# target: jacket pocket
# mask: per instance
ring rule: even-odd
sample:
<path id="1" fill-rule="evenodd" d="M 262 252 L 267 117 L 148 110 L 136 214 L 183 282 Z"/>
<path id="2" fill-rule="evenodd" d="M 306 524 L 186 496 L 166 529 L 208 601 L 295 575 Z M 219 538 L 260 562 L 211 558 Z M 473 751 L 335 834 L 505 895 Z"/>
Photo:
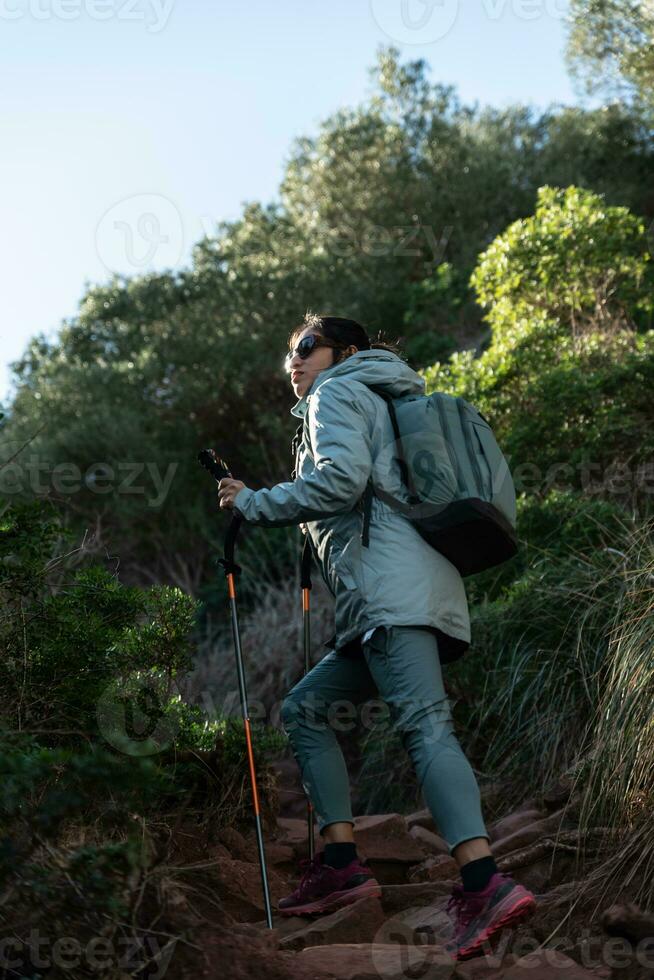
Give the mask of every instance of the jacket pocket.
<path id="1" fill-rule="evenodd" d="M 349 560 L 349 554 L 341 553 L 333 560 L 332 565 L 336 577 L 342 582 L 346 589 L 351 590 L 357 589 L 357 584 L 355 580 Z"/>

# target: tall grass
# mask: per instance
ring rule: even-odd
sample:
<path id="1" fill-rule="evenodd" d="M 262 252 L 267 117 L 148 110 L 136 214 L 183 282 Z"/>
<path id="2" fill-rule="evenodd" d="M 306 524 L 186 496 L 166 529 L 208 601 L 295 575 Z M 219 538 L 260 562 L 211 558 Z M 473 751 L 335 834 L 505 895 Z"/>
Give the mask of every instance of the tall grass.
<path id="1" fill-rule="evenodd" d="M 575 765 L 581 749 L 579 736 L 597 704 L 599 678 L 607 656 L 608 627 L 616 612 L 615 561 L 610 552 L 600 551 L 588 557 L 581 554 L 529 569 L 498 601 L 475 611 L 474 623 L 479 657 L 476 668 L 483 673 L 484 687 L 470 707 L 467 722 L 471 753 L 479 760 L 479 768 L 510 785 L 508 803 L 519 803 L 524 797 L 538 793 Z"/>
<path id="2" fill-rule="evenodd" d="M 608 684 L 626 696 L 633 690 L 622 673 L 607 681 L 607 674 L 619 629 L 629 630 L 625 616 L 624 556 L 640 533 L 626 515 L 617 524 L 612 514 L 610 529 L 599 527 L 595 541 L 589 543 L 587 527 L 578 546 L 576 537 L 568 539 L 566 554 L 561 547 L 531 551 L 531 564 L 492 601 L 481 601 L 471 607 L 472 645 L 461 660 L 444 667 L 443 675 L 455 722 L 455 730 L 481 785 L 486 781 L 505 787 L 501 796 L 504 812 L 543 791 L 562 777 L 574 778 L 583 760 L 593 752 L 596 738 L 593 722 Z M 392 733 L 381 738 L 373 729 L 366 737 L 361 782 L 367 789 L 361 805 L 381 810 L 390 802 L 396 809 L 402 800 L 407 808 L 415 806 L 410 761 Z M 646 615 L 641 613 L 643 637 L 647 634 Z M 646 673 L 642 666 L 638 675 L 644 685 Z M 621 754 L 618 750 L 613 764 L 618 768 Z M 647 700 L 644 696 L 642 712 L 647 713 Z M 614 793 L 619 799 L 622 784 Z"/>
<path id="3" fill-rule="evenodd" d="M 631 899 L 650 907 L 654 902 L 654 518 L 648 518 L 637 525 L 618 558 L 615 584 L 618 597 L 614 618 L 608 633 L 608 650 L 595 712 L 589 722 L 585 741 L 592 746 L 575 773 L 575 784 L 582 788 L 580 826 L 584 830 L 598 824 L 623 832 L 621 847 L 613 848 L 588 884 L 599 900 L 607 893 L 613 895 L 628 886 Z"/>

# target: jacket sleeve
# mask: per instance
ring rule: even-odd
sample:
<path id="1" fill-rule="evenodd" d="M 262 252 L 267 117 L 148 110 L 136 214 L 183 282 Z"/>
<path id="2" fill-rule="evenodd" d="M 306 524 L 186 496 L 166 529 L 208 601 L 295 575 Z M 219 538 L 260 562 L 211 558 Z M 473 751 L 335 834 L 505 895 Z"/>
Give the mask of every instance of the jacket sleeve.
<path id="1" fill-rule="evenodd" d="M 372 469 L 372 450 L 368 424 L 370 405 L 366 405 L 365 386 L 339 379 L 328 379 L 309 400 L 308 417 L 314 468 L 307 476 L 255 491 L 249 488 L 242 488 L 234 499 L 234 507 L 249 523 L 270 527 L 291 525 L 349 512 L 361 497 Z M 356 392 L 360 386 L 365 392 Z"/>

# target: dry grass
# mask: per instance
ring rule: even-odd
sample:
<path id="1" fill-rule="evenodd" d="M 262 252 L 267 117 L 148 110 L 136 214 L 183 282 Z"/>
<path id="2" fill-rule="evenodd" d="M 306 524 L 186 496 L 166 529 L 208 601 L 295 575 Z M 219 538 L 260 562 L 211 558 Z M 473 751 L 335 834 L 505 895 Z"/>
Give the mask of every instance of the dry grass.
<path id="1" fill-rule="evenodd" d="M 579 821 L 584 828 L 600 823 L 624 831 L 621 848 L 610 850 L 600 872 L 588 884 L 602 896 L 616 894 L 632 882 L 631 899 L 650 907 L 654 904 L 654 697 L 654 518 L 637 525 L 623 557 L 619 582 L 620 596 L 613 626 L 609 633 L 609 648 L 596 711 L 589 727 L 593 747 L 577 770 L 576 780 L 584 787 Z"/>
<path id="2" fill-rule="evenodd" d="M 281 702 L 290 689 L 304 675 L 304 655 L 302 594 L 298 569 L 296 575 L 273 584 L 266 582 L 262 585 L 256 607 L 253 612 L 239 619 L 239 629 L 251 718 L 279 726 L 279 711 Z M 236 661 L 226 590 L 224 622 L 210 632 L 198 646 L 195 670 L 185 679 L 185 697 L 223 715 L 239 715 L 240 707 Z M 328 651 L 324 644 L 333 634 L 333 599 L 315 567 L 312 571 L 312 588 L 310 592 L 310 667 L 316 664 Z"/>

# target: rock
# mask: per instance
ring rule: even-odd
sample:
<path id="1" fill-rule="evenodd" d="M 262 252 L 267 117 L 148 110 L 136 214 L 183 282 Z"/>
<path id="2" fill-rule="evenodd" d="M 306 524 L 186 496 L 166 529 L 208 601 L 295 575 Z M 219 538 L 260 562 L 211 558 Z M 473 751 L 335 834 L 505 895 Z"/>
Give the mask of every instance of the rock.
<path id="1" fill-rule="evenodd" d="M 279 807 L 279 815 L 288 818 L 302 819 L 304 816 L 306 824 L 306 815 L 308 810 L 306 796 L 304 792 L 290 789 L 278 789 Z"/>
<path id="2" fill-rule="evenodd" d="M 286 950 L 300 950 L 307 947 L 324 946 L 330 944 L 338 944 L 371 942 L 384 921 L 384 916 L 380 899 L 367 897 L 319 918 L 286 935 L 280 942 L 280 948 Z"/>
<path id="3" fill-rule="evenodd" d="M 283 949 L 282 941 L 287 937 L 300 930 L 306 926 L 310 926 L 314 922 L 314 917 L 306 915 L 302 916 L 298 915 L 282 915 L 273 908 L 273 923 L 274 931 L 278 939 L 278 945 Z M 266 917 L 259 919 L 251 924 L 260 931 L 269 932 Z"/>
<path id="4" fill-rule="evenodd" d="M 490 782 L 486 783 L 482 782 L 479 786 L 482 803 L 482 808 L 484 812 L 496 812 L 506 798 L 507 794 L 506 786 L 501 782 Z"/>
<path id="5" fill-rule="evenodd" d="M 486 826 L 490 837 L 491 845 L 496 841 L 508 837 L 525 826 L 540 820 L 548 815 L 541 810 L 537 809 L 527 809 L 525 810 L 515 811 Z"/>
<path id="6" fill-rule="evenodd" d="M 159 963 L 159 972 L 167 965 L 165 975 L 176 980 L 213 980 L 218 976 L 236 980 L 327 980 L 332 980 L 317 969 L 310 972 L 302 972 L 286 959 L 287 955 L 277 950 L 275 931 L 267 930 L 266 934 L 260 934 L 245 923 L 237 923 L 232 926 L 203 929 L 201 942 L 190 944 L 178 942 L 168 963 Z"/>
<path id="7" fill-rule="evenodd" d="M 358 850 L 364 851 L 367 858 L 395 860 L 399 862 L 416 863 L 424 857 L 424 848 L 409 835 L 404 818 L 399 814 L 368 815 L 355 818 L 354 834 Z"/>
<path id="8" fill-rule="evenodd" d="M 306 819 L 279 817 L 277 823 L 279 830 L 278 842 L 292 847 L 296 858 L 308 856 L 308 841 L 309 833 Z M 319 832 L 317 824 L 314 824 L 314 844 L 317 851 L 322 849 L 324 845 L 323 839 Z"/>
<path id="9" fill-rule="evenodd" d="M 321 970 L 337 980 L 407 980 L 408 976 L 420 977 L 424 980 L 438 980 L 453 977 L 453 962 L 451 957 L 441 949 L 427 946 L 408 946 L 401 943 L 347 944 L 306 948 L 297 954 L 298 967 L 306 970 L 313 969 Z"/>
<path id="10" fill-rule="evenodd" d="M 549 855 L 529 865 L 511 870 L 510 874 L 512 878 L 537 895 L 543 894 L 549 886 L 550 882 L 552 865 L 551 856 Z M 568 858 L 569 854 L 564 856 Z"/>
<path id="11" fill-rule="evenodd" d="M 216 865 L 217 894 L 227 912 L 240 921 L 247 923 L 256 922 L 265 911 L 264 899 L 259 866 L 255 863 L 223 859 Z M 272 868 L 268 867 L 267 872 L 271 905 L 274 909 L 279 899 L 289 892 L 288 883 Z"/>
<path id="12" fill-rule="evenodd" d="M 264 847 L 267 863 L 274 866 L 281 865 L 286 865 L 293 866 L 296 862 L 294 848 L 282 842 L 271 841 L 269 842 L 264 842 Z M 255 851 L 256 859 L 258 862 L 258 851 Z"/>
<path id="13" fill-rule="evenodd" d="M 561 778 L 549 786 L 546 791 L 542 794 L 543 803 L 549 812 L 559 809 L 567 803 L 572 794 L 573 786 L 569 779 Z"/>
<path id="14" fill-rule="evenodd" d="M 367 815 L 355 818 L 354 834 L 360 856 L 367 860 L 378 881 L 382 884 L 396 884 L 406 882 L 409 868 L 413 865 L 420 863 L 425 857 L 425 848 L 408 833 L 404 818 L 400 814 Z"/>
<path id="15" fill-rule="evenodd" d="M 546 942 L 550 936 L 558 933 L 562 920 L 569 924 L 571 920 L 570 911 L 571 907 L 579 906 L 579 896 L 584 887 L 584 880 L 565 883 L 542 894 L 536 896 L 537 904 L 534 915 L 530 919 L 530 931 L 538 942 Z M 511 873 L 518 881 L 521 868 Z M 581 916 L 586 920 L 587 916 L 584 911 Z M 566 932 L 570 935 L 571 925 Z M 565 953 L 571 953 L 566 947 Z"/>
<path id="16" fill-rule="evenodd" d="M 406 826 L 409 831 L 415 826 L 419 826 L 435 833 L 437 829 L 432 815 L 429 809 L 422 809 L 406 816 L 405 819 Z"/>
<path id="17" fill-rule="evenodd" d="M 278 839 L 291 845 L 307 836 L 307 821 L 299 818 L 281 817 L 277 817 L 277 823 L 279 830 Z"/>
<path id="18" fill-rule="evenodd" d="M 611 976 L 611 969 L 602 962 L 606 959 L 606 936 L 600 931 L 581 925 L 581 921 L 587 921 L 584 913 L 576 920 L 570 918 L 566 921 L 571 925 L 565 932 L 571 938 L 561 946 L 561 951 L 590 972 L 596 977 L 606 980 Z M 544 942 L 549 942 L 552 934 L 550 930 L 543 935 Z"/>
<path id="19" fill-rule="evenodd" d="M 279 816 L 286 818 L 306 819 L 307 809 L 307 798 L 302 785 L 298 766 L 295 758 L 285 758 L 277 761 L 274 765 L 274 769 L 277 782 L 278 812 Z"/>
<path id="20" fill-rule="evenodd" d="M 410 836 L 432 853 L 449 855 L 449 851 L 448 844 L 439 836 L 431 831 L 420 825 L 414 825 L 409 831 Z"/>
<path id="21" fill-rule="evenodd" d="M 334 974 L 325 972 L 322 966 L 318 968 L 315 963 L 307 962 L 305 963 L 300 960 L 300 954 L 289 951 L 278 951 L 278 956 L 285 961 L 286 971 L 284 975 L 284 980 L 334 980 Z M 270 980 L 264 971 L 257 980 Z M 212 980 L 216 980 L 216 975 L 215 971 Z M 220 980 L 222 980 L 222 974 L 220 974 Z M 232 980 L 231 976 L 227 980 Z"/>
<path id="22" fill-rule="evenodd" d="M 410 930 L 412 944 L 432 944 L 443 945 L 453 937 L 453 922 L 446 910 L 447 898 L 442 898 L 426 906 L 416 906 L 398 913 L 392 920 L 396 923 L 401 923 Z"/>
<path id="23" fill-rule="evenodd" d="M 615 944 L 610 955 L 613 960 L 611 976 L 627 980 L 649 980 L 654 974 L 654 915 L 642 911 L 635 903 L 624 902 L 610 907 L 602 914 L 601 924 L 606 933 L 613 938 L 605 942 Z"/>
<path id="24" fill-rule="evenodd" d="M 255 848 L 254 855 L 248 843 L 240 832 L 232 827 L 225 827 L 220 830 L 217 835 L 218 841 L 229 851 L 232 858 L 241 861 L 258 861 L 258 853 Z"/>
<path id="25" fill-rule="evenodd" d="M 616 904 L 605 910 L 601 919 L 602 926 L 609 935 L 625 937 L 634 943 L 647 939 L 654 941 L 654 914 L 642 911 L 635 903 L 626 902 Z"/>
<path id="26" fill-rule="evenodd" d="M 335 980 L 333 972 L 327 973 L 322 966 L 317 966 L 315 961 L 302 961 L 298 953 L 290 951 L 278 951 L 278 956 L 285 964 L 284 980 Z M 265 970 L 254 980 L 270 980 Z M 232 980 L 232 976 L 225 974 L 225 980 Z M 211 980 L 217 980 L 215 971 Z M 222 980 L 223 974 L 219 975 Z"/>
<path id="27" fill-rule="evenodd" d="M 444 855 L 436 855 L 438 856 L 428 858 L 413 868 L 409 873 L 409 880 L 412 882 L 427 881 L 459 881 L 460 877 L 459 867 L 454 858 Z"/>
<path id="28" fill-rule="evenodd" d="M 424 859 L 427 849 L 409 834 L 404 818 L 399 814 L 391 814 L 359 816 L 355 818 L 354 835 L 360 857 L 367 860 L 374 875 L 381 884 L 406 883 L 408 868 Z M 280 817 L 277 821 L 280 832 L 280 843 L 292 847 L 296 861 L 308 855 L 308 834 L 306 821 L 297 819 Z M 324 849 L 324 842 L 316 826 L 314 832 L 316 851 Z"/>
<path id="29" fill-rule="evenodd" d="M 541 894 L 569 880 L 574 873 L 575 856 L 572 852 L 555 849 L 526 866 L 513 869 L 508 873 L 517 881 L 536 894 Z"/>
<path id="30" fill-rule="evenodd" d="M 560 830 L 573 829 L 574 824 L 564 811 L 560 810 L 543 818 L 520 827 L 512 833 L 493 842 L 491 849 L 496 860 L 501 856 L 530 845 L 546 835 L 555 838 Z"/>
<path id="31" fill-rule="evenodd" d="M 208 854 L 211 860 L 220 861 L 233 859 L 233 856 L 225 845 L 221 843 L 217 843 L 208 847 Z"/>
<path id="32" fill-rule="evenodd" d="M 467 960 L 457 963 L 453 976 L 459 980 L 491 980 L 495 978 L 499 980 L 505 976 L 505 971 L 515 962 L 516 958 L 513 954 L 509 953 L 503 956 L 499 954 L 495 955 L 492 953 L 479 955 Z"/>
<path id="33" fill-rule="evenodd" d="M 533 809 L 543 810 L 543 805 L 542 794 L 537 794 L 522 801 L 520 807 L 521 811 Z"/>
<path id="34" fill-rule="evenodd" d="M 387 915 L 391 916 L 408 908 L 419 906 L 427 906 L 446 896 L 451 893 L 452 881 L 439 881 L 435 882 L 419 882 L 408 884 L 386 885 L 382 886 L 382 896 L 381 900 L 384 911 Z"/>
<path id="35" fill-rule="evenodd" d="M 584 968 L 555 948 L 543 948 L 535 951 L 517 959 L 515 963 L 502 973 L 505 980 L 555 980 L 555 978 L 565 978 L 565 980 L 590 980 L 595 976 L 592 972 Z"/>

